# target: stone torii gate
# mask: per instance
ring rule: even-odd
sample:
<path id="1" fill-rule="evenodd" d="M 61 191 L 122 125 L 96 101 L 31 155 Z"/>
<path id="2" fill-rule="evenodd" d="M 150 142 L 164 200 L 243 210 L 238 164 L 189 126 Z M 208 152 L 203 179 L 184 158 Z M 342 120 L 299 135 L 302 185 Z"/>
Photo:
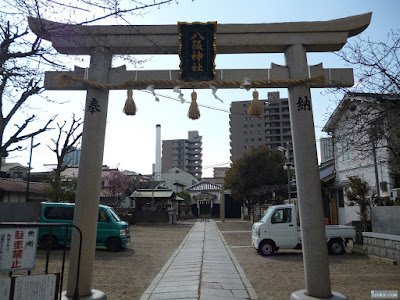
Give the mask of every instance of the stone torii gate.
<path id="1" fill-rule="evenodd" d="M 303 254 L 306 289 L 292 293 L 291 299 L 336 298 L 345 297 L 331 290 L 320 185 L 311 100 L 310 87 L 336 87 L 353 85 L 353 69 L 323 69 L 322 64 L 310 67 L 307 63 L 307 52 L 323 52 L 340 50 L 350 37 L 357 35 L 368 27 L 372 13 L 321 22 L 303 22 L 260 24 L 218 24 L 216 47 L 218 54 L 253 53 L 285 53 L 286 66 L 272 65 L 270 69 L 246 70 L 216 70 L 215 87 L 220 88 L 235 88 L 246 76 L 252 87 L 264 88 L 273 87 L 287 87 L 289 91 L 289 105 L 302 234 Z M 166 88 L 170 89 L 179 84 L 179 71 L 127 71 L 125 67 L 111 68 L 112 55 L 117 54 L 179 54 L 178 25 L 104 26 L 80 26 L 57 23 L 36 19 L 29 19 L 29 24 L 33 32 L 42 38 L 51 41 L 54 47 L 59 53 L 73 55 L 90 55 L 90 65 L 86 80 L 107 85 L 126 82 L 124 88 L 145 89 L 149 80 L 154 81 L 155 89 Z M 101 89 L 89 86 L 81 82 L 70 82 L 63 86 L 58 85 L 56 81 L 58 72 L 46 72 L 45 88 L 49 90 L 87 90 L 80 169 L 78 180 L 74 224 L 81 228 L 83 236 L 82 255 L 79 280 L 79 295 L 94 299 L 101 299 L 106 297 L 102 292 L 92 289 L 92 283 L 98 208 L 100 192 L 101 174 L 108 103 L 108 89 Z M 74 294 L 77 274 L 78 254 L 78 238 L 73 234 L 66 295 L 71 298 Z M 84 78 L 84 70 L 79 68 L 67 73 L 75 78 Z M 313 78 L 323 74 L 325 80 L 314 82 Z M 195 83 L 186 87 L 209 88 Z M 93 111 L 93 100 L 97 102 Z"/>

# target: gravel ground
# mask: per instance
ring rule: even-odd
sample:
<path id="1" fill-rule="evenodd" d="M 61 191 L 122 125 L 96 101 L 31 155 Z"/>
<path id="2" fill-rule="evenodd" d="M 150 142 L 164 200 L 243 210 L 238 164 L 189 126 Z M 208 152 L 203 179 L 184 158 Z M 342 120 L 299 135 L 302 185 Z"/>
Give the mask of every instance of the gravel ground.
<path id="1" fill-rule="evenodd" d="M 223 223 L 219 222 L 216 223 L 233 252 L 260 299 L 290 299 L 291 293 L 298 290 L 305 289 L 303 264 L 301 250 L 280 250 L 272 257 L 264 257 L 260 255 L 251 247 L 251 230 L 252 224 L 249 222 L 241 222 L 230 220 Z M 358 299 L 362 300 L 371 298 L 371 290 L 395 290 L 400 291 L 400 267 L 395 265 L 389 265 L 379 264 L 372 260 L 365 255 L 357 251 L 351 254 L 346 253 L 338 256 L 329 255 L 331 284 L 333 291 L 338 292 L 346 296 L 350 299 Z M 233 231 L 249 231 L 247 232 L 231 232 Z"/>
<path id="2" fill-rule="evenodd" d="M 101 248 L 96 249 L 96 259 L 94 268 L 93 288 L 103 291 L 110 300 L 125 300 L 139 299 L 161 269 L 180 244 L 191 228 L 192 222 L 183 222 L 178 225 L 150 226 L 131 226 L 132 239 L 134 243 L 122 252 L 113 253 Z M 217 221 L 217 225 L 243 269 L 260 299 L 289 299 L 291 292 L 305 288 L 302 255 L 300 250 L 281 250 L 273 257 L 263 257 L 250 247 L 251 241 L 251 223 L 246 221 L 228 220 L 224 223 Z M 343 294 L 352 299 L 370 299 L 371 290 L 400 290 L 400 267 L 396 266 L 379 264 L 369 259 L 366 255 L 354 253 L 337 256 L 329 256 L 332 290 Z M 50 272 L 60 272 L 61 250 L 51 251 Z M 31 273 L 44 274 L 45 252 L 38 250 L 35 270 Z M 63 290 L 67 287 L 65 277 Z M 9 274 L 3 273 L 0 276 L 6 276 Z M 69 255 L 67 251 L 67 261 Z"/>
<path id="3" fill-rule="evenodd" d="M 171 256 L 179 246 L 192 227 L 193 222 L 185 222 L 178 225 L 162 225 L 134 226 L 130 228 L 133 243 L 123 251 L 119 252 L 109 252 L 104 248 L 100 247 L 96 249 L 93 284 L 92 288 L 105 292 L 109 300 L 128 300 L 139 299 L 144 292 Z M 49 273 L 61 271 L 62 249 L 57 249 L 50 252 Z M 31 274 L 44 274 L 46 251 L 38 250 L 35 267 Z M 67 281 L 68 268 L 66 268 L 63 283 L 63 290 L 65 290 Z M 67 251 L 66 260 L 66 266 L 68 266 L 69 251 Z M 0 277 L 8 276 L 8 273 L 0 273 Z M 26 271 L 22 274 L 27 275 Z"/>

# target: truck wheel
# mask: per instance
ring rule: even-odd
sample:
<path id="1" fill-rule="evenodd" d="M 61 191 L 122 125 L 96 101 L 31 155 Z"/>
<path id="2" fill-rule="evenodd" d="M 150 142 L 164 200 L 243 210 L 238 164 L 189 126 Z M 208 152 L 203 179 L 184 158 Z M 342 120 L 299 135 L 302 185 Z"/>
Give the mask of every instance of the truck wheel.
<path id="1" fill-rule="evenodd" d="M 329 251 L 331 254 L 338 255 L 343 253 L 344 251 L 344 246 L 342 241 L 336 240 L 334 240 L 329 242 Z"/>
<path id="2" fill-rule="evenodd" d="M 112 237 L 107 240 L 106 245 L 107 249 L 112 252 L 117 252 L 122 250 L 122 243 L 120 239 L 116 237 Z"/>
<path id="3" fill-rule="evenodd" d="M 260 244 L 259 248 L 259 252 L 264 256 L 270 256 L 274 255 L 275 250 L 275 246 L 273 242 L 269 241 L 264 241 Z"/>
<path id="4" fill-rule="evenodd" d="M 43 250 L 52 250 L 56 248 L 57 246 L 57 241 L 56 237 L 52 235 L 51 237 L 47 235 L 43 237 L 40 242 L 40 249 Z"/>

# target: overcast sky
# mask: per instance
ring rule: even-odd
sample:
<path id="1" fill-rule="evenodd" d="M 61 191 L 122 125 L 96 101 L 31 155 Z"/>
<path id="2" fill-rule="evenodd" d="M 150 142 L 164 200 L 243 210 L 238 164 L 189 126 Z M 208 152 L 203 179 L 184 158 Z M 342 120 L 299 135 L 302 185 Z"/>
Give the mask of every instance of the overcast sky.
<path id="1" fill-rule="evenodd" d="M 203 138 L 203 177 L 212 177 L 212 165 L 228 166 L 230 159 L 229 116 L 227 112 L 200 107 L 201 119 L 193 121 L 187 118 L 188 105 L 159 96 L 161 102 L 155 102 L 153 96 L 141 91 L 134 91 L 133 97 L 138 108 L 136 116 L 130 117 L 124 115 L 122 110 L 126 97 L 126 91 L 110 91 L 105 149 L 103 163 L 112 167 L 148 174 L 152 173 L 152 165 L 155 160 L 155 126 L 160 123 L 162 139 L 185 139 L 189 130 L 197 130 Z M 369 12 L 373 12 L 371 25 L 359 36 L 376 40 L 386 40 L 389 31 L 400 29 L 400 20 L 398 16 L 400 9 L 400 2 L 395 0 L 389 1 L 341 1 L 283 1 L 252 0 L 244 1 L 220 0 L 183 0 L 173 4 L 151 9 L 143 16 L 137 17 L 132 23 L 147 25 L 175 24 L 179 21 L 192 22 L 199 21 L 203 22 L 216 21 L 220 24 L 235 23 L 266 23 L 308 21 L 325 21 Z M 66 91 L 45 91 L 45 95 L 58 100 L 69 101 L 63 105 L 53 104 L 40 105 L 41 99 L 37 98 L 37 107 L 41 119 L 45 120 L 47 116 L 58 114 L 57 121 L 69 120 L 73 111 L 77 116 L 82 117 L 85 100 L 85 92 Z M 283 54 L 239 54 L 235 55 L 217 55 L 216 62 L 217 69 L 240 68 L 244 69 L 269 68 L 271 63 L 284 64 Z M 317 146 L 319 148 L 318 138 L 327 134 L 321 132 L 329 114 L 336 106 L 337 97 L 327 93 L 326 89 L 312 89 L 312 96 Z M 225 102 L 221 103 L 213 97 L 210 90 L 198 90 L 198 103 L 229 111 L 231 101 L 252 100 L 252 92 L 238 89 L 219 90 L 217 94 Z M 45 145 L 51 144 L 50 139 L 56 135 L 55 131 L 39 135 L 34 141 L 41 144 L 33 150 L 32 166 L 34 172 L 46 169 L 43 165 L 56 164 L 56 158 Z M 151 59 L 139 67 L 143 69 L 179 69 L 179 55 L 164 55 L 162 56 L 137 56 L 138 59 Z M 309 66 L 323 62 L 324 68 L 336 68 L 347 67 L 338 57 L 331 53 L 308 54 Z M 8 162 L 17 161 L 24 165 L 29 161 L 29 152 L 10 155 Z M 177 98 L 177 94 L 167 90 L 156 90 L 157 94 L 166 95 Z M 268 91 L 276 91 L 277 89 L 259 89 L 260 99 L 265 99 Z M 116 59 L 113 63 L 114 67 L 126 64 L 122 60 Z M 190 100 L 191 90 L 184 90 L 185 99 Z M 283 98 L 287 96 L 287 89 L 278 89 Z M 88 67 L 88 63 L 82 62 L 79 67 Z M 134 66 L 127 64 L 127 69 L 134 70 Z"/>

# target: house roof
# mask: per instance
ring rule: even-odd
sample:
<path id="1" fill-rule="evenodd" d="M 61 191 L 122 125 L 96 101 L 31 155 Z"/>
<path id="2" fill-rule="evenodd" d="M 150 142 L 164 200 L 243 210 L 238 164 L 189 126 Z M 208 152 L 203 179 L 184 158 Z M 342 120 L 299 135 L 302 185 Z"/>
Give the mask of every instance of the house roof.
<path id="1" fill-rule="evenodd" d="M 124 195 L 124 192 L 122 192 L 114 194 L 108 189 L 107 188 L 103 188 L 102 190 L 101 188 L 100 194 L 100 198 L 118 197 L 120 197 Z"/>
<path id="2" fill-rule="evenodd" d="M 321 181 L 326 182 L 335 177 L 336 175 L 335 165 L 334 160 L 332 160 L 328 162 L 330 163 L 325 164 L 319 168 L 319 172 L 320 178 Z"/>
<path id="3" fill-rule="evenodd" d="M 187 188 L 186 191 L 220 191 L 221 189 L 221 185 L 216 184 L 209 182 L 201 182 Z"/>
<path id="4" fill-rule="evenodd" d="M 332 131 L 336 124 L 340 119 L 342 115 L 349 107 L 352 102 L 356 101 L 360 102 L 363 101 L 373 103 L 388 103 L 388 101 L 400 101 L 399 95 L 393 94 L 380 94 L 364 93 L 360 93 L 348 92 L 343 98 L 333 112 L 326 123 L 322 130 L 322 131 L 327 132 Z"/>
<path id="5" fill-rule="evenodd" d="M 203 178 L 202 177 L 201 182 L 205 182 L 221 185 L 223 184 L 224 178 L 222 177 L 205 177 L 207 178 Z"/>
<path id="6" fill-rule="evenodd" d="M 175 193 L 171 190 L 167 189 L 157 189 L 153 190 L 149 189 L 139 189 L 135 191 L 129 196 L 132 198 L 169 198 Z"/>
<path id="7" fill-rule="evenodd" d="M 19 163 L 4 163 L 4 161 L 1 165 L 1 171 L 8 173 L 10 169 L 16 169 L 21 168 L 19 169 L 29 170 L 29 167 L 24 166 Z"/>
<path id="8" fill-rule="evenodd" d="M 10 179 L 0 178 L 0 190 L 8 192 L 21 192 L 25 193 L 27 188 L 27 182 L 18 180 L 20 181 Z M 29 192 L 32 193 L 40 194 L 44 193 L 45 189 L 49 187 L 50 185 L 46 183 L 33 182 L 29 182 Z"/>

